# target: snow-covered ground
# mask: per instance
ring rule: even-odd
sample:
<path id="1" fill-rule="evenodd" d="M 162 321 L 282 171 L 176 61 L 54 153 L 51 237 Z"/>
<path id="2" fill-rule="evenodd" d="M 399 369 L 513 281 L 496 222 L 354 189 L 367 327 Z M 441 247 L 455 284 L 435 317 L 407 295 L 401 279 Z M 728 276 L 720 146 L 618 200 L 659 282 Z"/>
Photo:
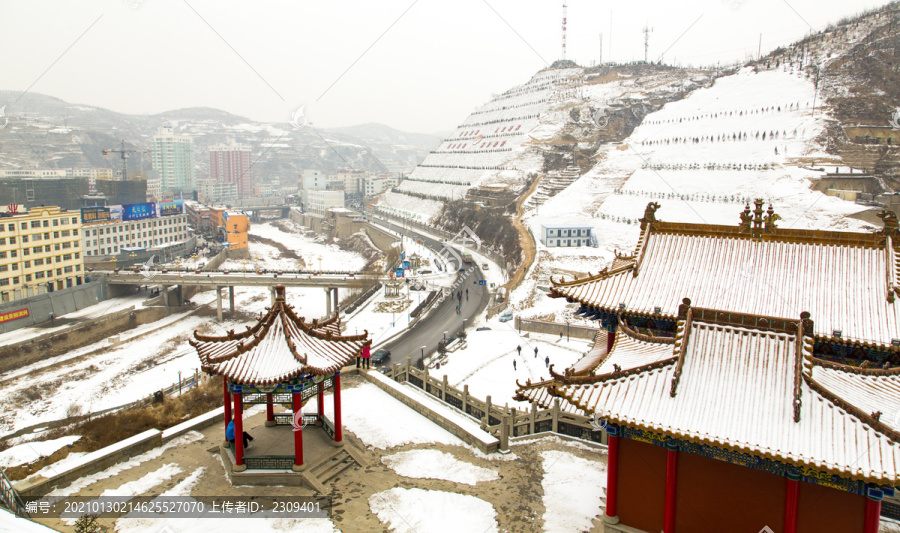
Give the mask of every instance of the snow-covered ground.
<path id="1" fill-rule="evenodd" d="M 544 512 L 544 532 L 549 533 L 566 533 L 574 531 L 588 531 L 592 529 L 592 519 L 602 513 L 605 505 L 606 469 L 603 463 L 583 459 L 569 452 L 553 450 L 541 452 L 544 474 L 542 480 Z"/>
<path id="2" fill-rule="evenodd" d="M 462 461 L 450 454 L 436 450 L 411 450 L 383 457 L 381 461 L 402 476 L 414 478 L 441 479 L 471 485 L 475 485 L 479 482 L 495 480 L 499 478 L 497 471 L 481 467 Z"/>
<path id="3" fill-rule="evenodd" d="M 34 462 L 45 456 L 50 456 L 58 450 L 75 442 L 81 437 L 78 436 L 68 436 L 41 442 L 25 443 L 14 446 L 0 452 L 0 467 L 6 468 Z"/>
<path id="4" fill-rule="evenodd" d="M 433 490 L 394 488 L 372 495 L 369 500 L 372 511 L 392 532 L 405 533 L 412 531 L 420 533 L 476 532 L 485 533 L 498 531 L 496 520 L 497 513 L 490 503 L 473 496 Z"/>
<path id="5" fill-rule="evenodd" d="M 528 380 L 537 381 L 551 377 L 545 361 L 548 357 L 556 372 L 560 372 L 578 360 L 589 348 L 592 343 L 583 339 L 559 339 L 558 335 L 528 333 L 527 337 L 521 336 L 513 327 L 513 322 L 500 322 L 496 317 L 485 323 L 492 329 L 488 331 L 468 331 L 467 347 L 448 354 L 447 362 L 438 369 L 430 369 L 429 374 L 440 380 L 445 374 L 450 385 L 461 389 L 465 385 L 469 385 L 469 394 L 483 400 L 490 394 L 494 405 L 502 405 L 508 403 L 511 408 L 528 409 L 530 404 L 513 400 L 518 381 L 523 384 Z M 516 352 L 519 345 L 522 349 L 521 356 Z M 539 352 L 535 358 L 535 347 Z"/>

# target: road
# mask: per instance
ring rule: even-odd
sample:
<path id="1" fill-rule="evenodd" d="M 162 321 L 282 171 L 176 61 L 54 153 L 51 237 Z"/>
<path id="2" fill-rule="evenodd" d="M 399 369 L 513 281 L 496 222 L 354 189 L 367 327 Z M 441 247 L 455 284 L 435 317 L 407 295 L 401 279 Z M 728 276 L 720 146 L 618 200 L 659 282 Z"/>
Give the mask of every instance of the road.
<path id="1" fill-rule="evenodd" d="M 446 331 L 448 336 L 454 335 L 465 326 L 471 324 L 472 318 L 484 311 L 489 299 L 488 286 L 477 285 L 477 280 L 484 278 L 477 263 L 465 264 L 466 270 L 459 273 L 452 294 L 434 308 L 409 331 L 390 341 L 381 347 L 391 351 L 391 358 L 389 362 L 404 363 L 410 357 L 413 363 L 422 358 L 423 349 L 426 355 L 436 350 Z M 405 229 L 391 222 L 375 218 L 369 218 L 375 223 L 412 238 L 421 239 L 423 244 L 437 252 L 444 246 L 441 242 L 411 230 Z M 462 299 L 461 312 L 457 315 L 456 308 L 458 300 L 455 293 L 462 290 Z M 467 288 L 469 292 L 468 299 L 465 294 Z"/>

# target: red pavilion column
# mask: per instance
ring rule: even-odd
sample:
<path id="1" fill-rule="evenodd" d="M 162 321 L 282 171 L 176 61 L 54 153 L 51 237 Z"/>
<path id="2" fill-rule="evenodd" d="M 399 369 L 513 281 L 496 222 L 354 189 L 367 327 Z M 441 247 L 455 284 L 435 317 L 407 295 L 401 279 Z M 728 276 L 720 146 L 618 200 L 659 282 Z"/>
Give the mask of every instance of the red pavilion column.
<path id="1" fill-rule="evenodd" d="M 676 489 L 677 479 L 678 445 L 670 440 L 666 445 L 667 452 L 666 465 L 665 499 L 664 514 L 664 524 L 663 533 L 675 533 Z"/>
<path id="2" fill-rule="evenodd" d="M 334 422 L 335 426 L 335 433 L 334 440 L 337 445 L 342 445 L 342 425 L 341 402 L 340 372 L 336 372 L 334 376 L 334 404 L 335 418 Z"/>
<path id="3" fill-rule="evenodd" d="M 266 427 L 271 427 L 276 425 L 274 415 L 273 394 L 267 392 L 266 396 L 267 408 L 267 416 L 265 424 Z"/>
<path id="4" fill-rule="evenodd" d="M 246 469 L 243 459 L 244 454 L 243 439 L 242 406 L 242 391 L 239 385 L 235 385 L 235 389 L 233 394 L 234 412 L 235 446 L 234 444 L 235 465 L 232 471 L 242 471 Z"/>
<path id="5" fill-rule="evenodd" d="M 793 471 L 789 471 L 786 478 L 786 489 L 785 510 L 784 533 L 796 533 L 797 529 L 799 496 L 799 489 L 800 477 L 799 473 Z"/>
<path id="6" fill-rule="evenodd" d="M 305 469 L 303 454 L 303 435 L 302 412 L 302 406 L 301 389 L 293 389 L 292 400 L 292 408 L 294 415 L 294 424 L 293 431 L 294 437 L 295 459 L 294 465 L 292 465 L 292 470 L 298 472 Z"/>
<path id="7" fill-rule="evenodd" d="M 883 493 L 881 490 L 869 488 L 866 495 L 865 515 L 863 533 L 878 533 L 880 522 L 881 508 L 881 504 L 883 497 Z"/>
<path id="8" fill-rule="evenodd" d="M 324 424 L 324 382 L 320 382 L 317 386 L 317 414 L 320 426 Z"/>
<path id="9" fill-rule="evenodd" d="M 606 508 L 604 521 L 613 524 L 618 523 L 617 510 L 618 488 L 618 471 L 619 449 L 620 439 L 618 426 L 611 425 L 607 425 L 606 429 L 608 436 L 608 453 L 607 476 Z"/>
<path id="10" fill-rule="evenodd" d="M 228 386 L 228 381 L 223 376 L 224 411 L 225 424 L 226 428 L 232 419 L 231 398 Z"/>

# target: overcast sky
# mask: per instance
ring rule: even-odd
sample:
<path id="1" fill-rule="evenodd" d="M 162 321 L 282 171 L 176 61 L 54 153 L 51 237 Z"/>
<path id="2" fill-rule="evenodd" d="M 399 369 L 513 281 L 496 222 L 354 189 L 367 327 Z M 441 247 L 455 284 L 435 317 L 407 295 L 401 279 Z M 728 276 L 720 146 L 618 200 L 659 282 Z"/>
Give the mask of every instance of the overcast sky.
<path id="1" fill-rule="evenodd" d="M 214 107 L 257 120 L 286 122 L 301 104 L 316 127 L 334 127 L 377 121 L 405 131 L 430 132 L 450 130 L 492 95 L 528 80 L 534 73 L 560 57 L 561 1 L 507 0 L 316 0 L 84 0 L 78 1 L 0 0 L 0 89 L 35 92 L 127 113 L 153 113 L 193 106 Z M 568 58 L 587 66 L 598 60 L 603 32 L 603 61 L 643 60 L 643 26 L 651 27 L 649 57 L 687 65 L 725 63 L 756 55 L 762 33 L 762 52 L 791 42 L 838 19 L 888 2 L 881 0 L 661 0 L 624 1 L 572 0 L 568 2 Z M 15 100 L 8 101 L 7 114 L 16 114 Z"/>

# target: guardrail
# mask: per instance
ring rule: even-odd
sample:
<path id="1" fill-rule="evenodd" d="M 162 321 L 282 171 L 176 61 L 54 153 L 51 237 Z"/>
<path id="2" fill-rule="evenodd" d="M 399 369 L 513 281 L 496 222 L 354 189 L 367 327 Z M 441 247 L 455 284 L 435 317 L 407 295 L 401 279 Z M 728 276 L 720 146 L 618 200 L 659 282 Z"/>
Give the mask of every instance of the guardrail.
<path id="1" fill-rule="evenodd" d="M 5 473 L 5 469 L 0 471 L 0 503 L 16 515 L 25 518 L 31 518 L 26 509 L 25 505 L 20 496 Z"/>

